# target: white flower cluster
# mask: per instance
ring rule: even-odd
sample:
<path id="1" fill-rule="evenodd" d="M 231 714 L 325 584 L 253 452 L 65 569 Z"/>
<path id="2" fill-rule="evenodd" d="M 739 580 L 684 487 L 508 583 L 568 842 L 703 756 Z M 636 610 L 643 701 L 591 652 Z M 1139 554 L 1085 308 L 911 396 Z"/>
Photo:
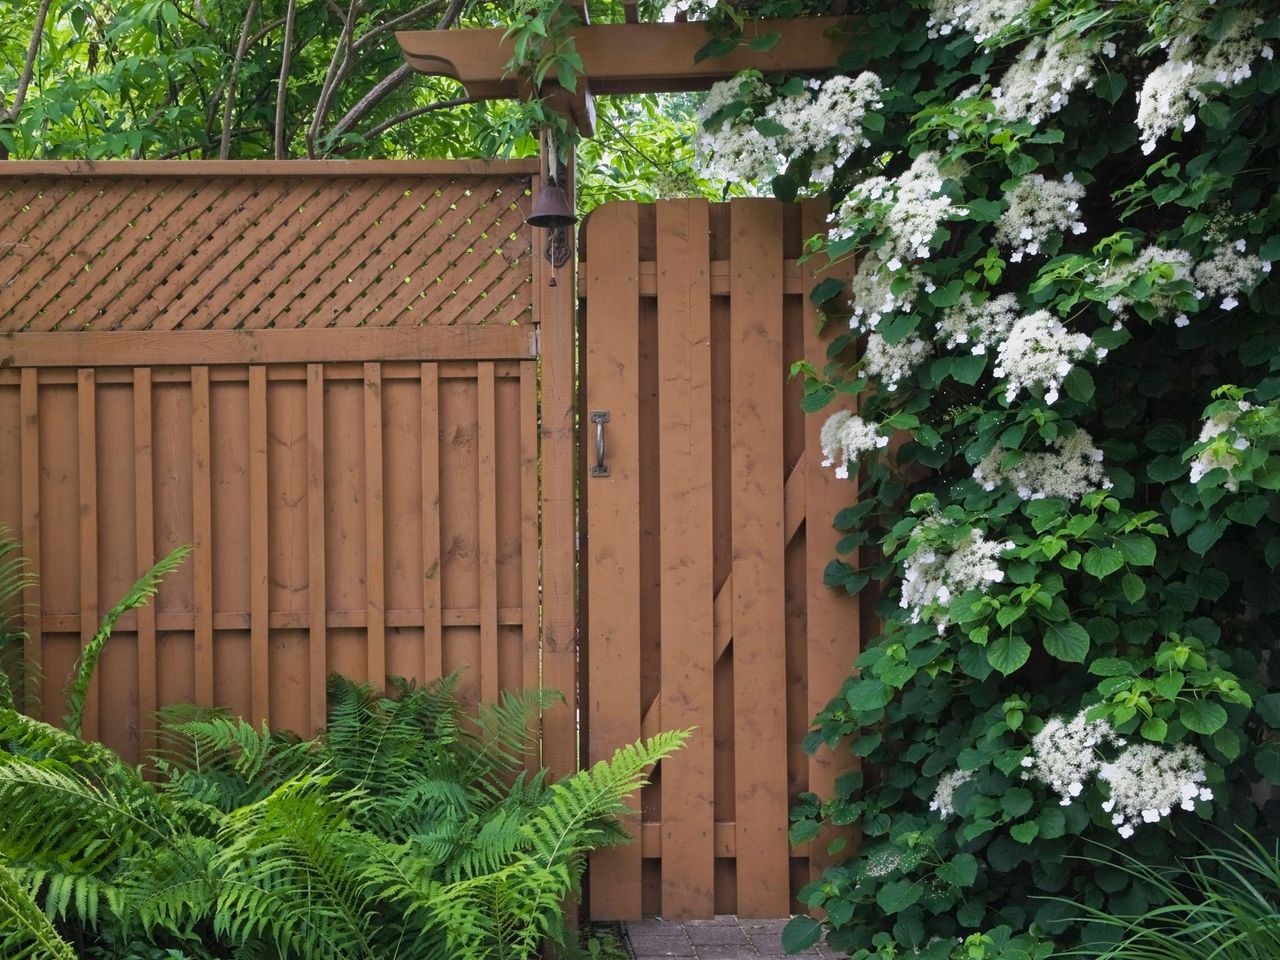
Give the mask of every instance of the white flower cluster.
<path id="1" fill-rule="evenodd" d="M 883 87 L 878 75 L 864 71 L 855 78 L 838 76 L 825 81 L 810 80 L 806 93 L 796 96 L 782 96 L 770 103 L 763 115 L 787 129 L 787 134 L 778 139 L 778 150 L 788 157 L 811 151 L 816 155 L 811 178 L 822 187 L 829 187 L 837 169 L 845 163 L 857 148 L 871 146 L 863 127 L 864 117 L 883 106 Z"/>
<path id="2" fill-rule="evenodd" d="M 1068 437 L 1060 436 L 1053 442 L 1053 451 L 1025 454 L 1019 462 L 1008 468 L 1000 466 L 1006 451 L 1002 448 L 994 448 L 974 469 L 974 480 L 990 492 L 1005 483 L 1011 486 L 1022 500 L 1031 500 L 1058 497 L 1074 500 L 1088 493 L 1101 489 L 1110 489 L 1112 485 L 1102 466 L 1103 452 L 1095 446 L 1092 438 L 1086 431 L 1078 429 Z"/>
<path id="3" fill-rule="evenodd" d="M 1191 483 L 1197 483 L 1212 470 L 1222 468 L 1230 474 L 1223 486 L 1228 490 L 1234 492 L 1239 490 L 1239 481 L 1230 476 L 1232 469 L 1239 464 L 1238 452 L 1248 449 L 1249 443 L 1245 437 L 1238 436 L 1229 444 L 1215 443 L 1201 451 L 1191 465 L 1190 476 Z M 1213 440 L 1234 426 L 1241 414 L 1253 409 L 1252 405 L 1244 401 L 1239 401 L 1235 410 L 1229 409 L 1218 413 L 1206 420 L 1197 440 L 1202 443 Z"/>
<path id="4" fill-rule="evenodd" d="M 856 462 L 863 453 L 887 446 L 889 438 L 880 433 L 879 428 L 849 411 L 838 411 L 829 417 L 820 431 L 820 441 L 824 459 L 822 463 L 824 467 L 835 466 L 835 476 L 840 479 L 847 479 L 849 475 L 849 461 Z"/>
<path id="5" fill-rule="evenodd" d="M 1041 244 L 1051 236 L 1069 231 L 1075 234 L 1085 233 L 1086 226 L 1079 218 L 1079 205 L 1085 194 L 1085 188 L 1069 173 L 1060 180 L 1050 180 L 1039 174 L 1023 177 L 1007 195 L 1008 207 L 1001 217 L 997 229 L 997 241 L 1011 248 L 1010 261 L 1019 263 L 1025 255 L 1035 256 L 1039 252 Z"/>
<path id="6" fill-rule="evenodd" d="M 1103 762 L 1095 750 L 1104 744 L 1123 745 L 1124 741 L 1120 739 L 1106 720 L 1088 721 L 1086 711 L 1082 711 L 1068 723 L 1060 717 L 1052 717 L 1032 739 L 1032 753 L 1021 760 L 1024 779 L 1036 779 L 1046 784 L 1062 797 L 1061 805 L 1068 805 L 1081 794 L 1087 779 L 1101 768 Z"/>
<path id="7" fill-rule="evenodd" d="M 981 301 L 977 300 L 971 291 L 966 291 L 955 305 L 946 311 L 938 326 L 937 335 L 949 349 L 970 343 L 973 354 L 982 354 L 1005 338 L 1023 312 L 1014 294 L 1004 294 Z"/>
<path id="8" fill-rule="evenodd" d="M 701 162 L 704 175 L 732 183 L 770 178 L 778 172 L 779 156 L 776 141 L 759 133 L 752 124 L 758 117 L 751 108 L 723 124 L 715 131 L 706 129 L 707 121 L 734 101 L 763 99 L 771 95 L 768 87 L 761 79 L 736 77 L 714 84 L 708 93 L 698 115 L 699 131 L 694 141 L 695 151 Z"/>
<path id="9" fill-rule="evenodd" d="M 1025 0 L 934 0 L 927 25 L 929 39 L 937 39 L 949 36 L 957 29 L 970 33 L 979 46 L 1012 24 L 1029 8 Z"/>
<path id="10" fill-rule="evenodd" d="M 1011 542 L 986 540 L 980 530 L 972 529 L 967 540 L 948 553 L 929 546 L 920 547 L 905 563 L 900 608 L 911 610 L 911 623 L 919 623 L 927 607 L 937 605 L 946 606 L 954 596 L 972 589 L 987 590 L 991 584 L 1002 581 L 1005 575 L 998 562 L 999 555 L 1015 546 Z M 936 612 L 930 615 L 941 634 L 949 623 L 945 612 Z M 924 521 L 924 526 L 937 526 L 941 521 L 932 519 Z"/>
<path id="11" fill-rule="evenodd" d="M 996 115 L 1010 122 L 1027 120 L 1036 125 L 1066 105 L 1072 91 L 1081 86 L 1087 89 L 1093 86 L 1093 54 L 1074 38 L 1051 41 L 1044 45 L 1033 43 L 1023 50 L 991 92 Z"/>
<path id="12" fill-rule="evenodd" d="M 814 151 L 813 181 L 824 187 L 829 186 L 837 168 L 847 161 L 856 149 L 870 145 L 862 125 L 868 114 L 882 107 L 882 81 L 873 73 L 865 72 L 854 78 L 840 76 L 824 81 L 812 80 L 797 96 L 781 96 L 771 100 L 759 111 L 748 109 L 713 131 L 706 128 L 707 122 L 728 104 L 741 99 L 758 100 L 769 96 L 770 90 L 761 80 L 736 78 L 713 85 L 699 113 L 700 132 L 695 139 L 695 149 L 709 175 L 731 182 L 748 182 L 766 179 L 778 173 L 794 155 Z M 772 123 L 781 131 L 774 135 L 765 135 L 756 127 L 759 120 L 769 130 Z"/>
<path id="13" fill-rule="evenodd" d="M 954 812 L 954 793 L 959 787 L 973 779 L 973 772 L 956 769 L 946 774 L 940 778 L 929 806 L 929 810 L 937 812 L 941 819 L 948 819 Z"/>
<path id="14" fill-rule="evenodd" d="M 1210 99 L 1204 88 L 1208 83 L 1228 87 L 1237 85 L 1252 76 L 1252 62 L 1259 57 L 1270 60 L 1275 56 L 1271 46 L 1253 35 L 1253 27 L 1262 21 L 1245 10 L 1227 32 L 1198 59 L 1194 53 L 1195 37 L 1191 32 L 1168 41 L 1169 59 L 1149 73 L 1138 95 L 1138 123 L 1144 154 L 1151 154 L 1159 139 L 1178 128 L 1188 131 L 1194 127 L 1196 109 Z M 1194 29 L 1201 29 L 1205 25 L 1191 18 L 1184 19 Z"/>
<path id="15" fill-rule="evenodd" d="M 1196 296 L 1202 300 L 1206 295 L 1214 298 L 1223 297 L 1219 305 L 1224 310 L 1230 310 L 1239 305 L 1238 295 L 1253 288 L 1264 273 L 1270 273 L 1272 264 L 1246 252 L 1246 242 L 1242 239 L 1232 244 L 1222 245 L 1207 259 L 1197 264 L 1194 270 L 1194 280 L 1197 286 Z"/>
<path id="16" fill-rule="evenodd" d="M 1146 743 L 1129 746 L 1106 720 L 1090 721 L 1085 710 L 1068 722 L 1055 716 L 1033 737 L 1031 753 L 1022 759 L 1023 778 L 1039 780 L 1059 794 L 1064 807 L 1080 796 L 1089 777 L 1095 775 L 1109 787 L 1109 797 L 1100 807 L 1112 816 L 1112 824 L 1123 838 L 1132 838 L 1137 823 L 1155 823 L 1171 814 L 1174 805 L 1188 811 L 1195 810 L 1195 800 L 1212 801 L 1213 791 L 1203 786 L 1206 779 L 1204 756 L 1192 746 L 1185 744 L 1169 747 Z M 1123 748 L 1112 762 L 1104 761 L 1098 751 L 1103 746 Z"/>
<path id="17" fill-rule="evenodd" d="M 1111 763 L 1101 764 L 1097 776 L 1110 787 L 1110 798 L 1102 804 L 1103 809 L 1112 815 L 1112 823 L 1122 837 L 1127 839 L 1133 835 L 1135 823 L 1156 823 L 1169 816 L 1176 805 L 1187 811 L 1194 811 L 1196 800 L 1209 801 L 1213 799 L 1213 791 L 1203 785 L 1206 780 L 1205 760 L 1201 752 L 1186 743 L 1168 749 L 1153 744 L 1139 744 L 1127 748 Z"/>
<path id="18" fill-rule="evenodd" d="M 900 313 L 908 313 L 912 310 L 918 290 L 923 286 L 926 293 L 936 289 L 917 269 L 903 268 L 892 273 L 887 264 L 874 252 L 868 252 L 860 261 L 850 284 L 850 329 L 861 331 L 874 330 L 882 320 Z M 892 281 L 902 277 L 909 278 L 910 284 L 902 292 L 894 294 Z"/>
<path id="19" fill-rule="evenodd" d="M 867 178 L 853 188 L 830 217 L 833 225 L 829 231 L 829 239 L 834 242 L 849 238 L 859 232 L 853 220 L 872 215 L 887 241 L 879 252 L 891 272 L 900 269 L 905 261 L 930 257 L 932 239 L 939 226 L 953 215 L 966 215 L 965 209 L 954 206 L 951 199 L 942 192 L 944 177 L 938 166 L 939 157 L 935 152 L 927 151 L 917 156 L 906 171 L 892 179 L 881 176 Z"/>
<path id="20" fill-rule="evenodd" d="M 1046 311 L 1042 310 L 1017 319 L 1007 338 L 999 346 L 994 374 L 1006 380 L 1005 388 L 1006 402 L 1012 402 L 1019 392 L 1038 384 L 1045 388 L 1044 400 L 1050 404 L 1056 402 L 1060 385 L 1075 363 L 1087 353 L 1093 344 L 1087 335 L 1071 333 Z M 1105 355 L 1101 348 L 1095 352 L 1100 357 Z"/>
<path id="21" fill-rule="evenodd" d="M 1101 283 L 1107 286 L 1121 285 L 1128 286 L 1159 266 L 1169 267 L 1172 273 L 1163 283 L 1172 283 L 1190 279 L 1193 267 L 1193 259 L 1190 253 L 1181 249 L 1171 249 L 1149 244 L 1133 259 L 1127 262 L 1110 266 Z M 1148 301 L 1162 313 L 1172 312 L 1175 302 L 1172 295 L 1162 292 L 1162 283 L 1157 283 Z M 1107 306 L 1117 317 L 1117 324 L 1133 300 L 1124 293 L 1118 293 L 1108 300 Z M 1175 325 L 1186 326 L 1189 321 L 1185 314 L 1179 313 L 1175 319 Z"/>
<path id="22" fill-rule="evenodd" d="M 931 354 L 931 347 L 929 343 L 913 336 L 908 336 L 896 343 L 889 343 L 879 333 L 872 333 L 868 338 L 863 357 L 863 369 L 869 375 L 876 378 L 887 391 L 894 392 L 904 379 L 908 378 L 919 364 Z"/>

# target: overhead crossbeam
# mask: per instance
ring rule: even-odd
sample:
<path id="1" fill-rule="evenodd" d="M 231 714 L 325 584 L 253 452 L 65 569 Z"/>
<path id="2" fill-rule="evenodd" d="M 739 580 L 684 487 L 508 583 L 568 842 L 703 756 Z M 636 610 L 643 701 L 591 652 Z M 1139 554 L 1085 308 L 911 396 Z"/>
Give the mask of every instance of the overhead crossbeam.
<path id="1" fill-rule="evenodd" d="M 845 46 L 839 37 L 845 17 L 808 17 L 795 19 L 747 21 L 739 47 L 724 55 L 695 62 L 696 54 L 710 39 L 704 23 L 659 23 L 587 24 L 573 31 L 574 46 L 583 63 L 585 76 L 578 91 L 564 99 L 566 108 L 585 135 L 591 135 L 593 111 L 590 106 L 591 95 L 673 92 L 703 90 L 748 68 L 765 72 L 816 72 L 833 68 Z M 477 99 L 524 99 L 536 93 L 526 79 L 506 73 L 514 49 L 504 29 L 400 31 L 395 35 L 407 63 L 418 73 L 460 80 L 468 96 Z M 777 33 L 779 39 L 766 50 L 752 50 L 751 41 Z"/>

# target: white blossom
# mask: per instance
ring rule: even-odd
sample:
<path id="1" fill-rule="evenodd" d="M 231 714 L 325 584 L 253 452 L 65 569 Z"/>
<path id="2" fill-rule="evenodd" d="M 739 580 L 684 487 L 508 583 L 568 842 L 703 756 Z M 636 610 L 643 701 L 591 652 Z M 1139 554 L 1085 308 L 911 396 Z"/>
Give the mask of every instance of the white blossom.
<path id="1" fill-rule="evenodd" d="M 859 263 L 850 284 L 850 329 L 861 331 L 875 330 L 881 321 L 912 310 L 918 290 L 926 282 L 919 271 L 911 268 L 894 270 L 875 253 L 868 253 Z M 901 293 L 893 293 L 894 277 L 907 277 L 911 283 Z"/>
<path id="2" fill-rule="evenodd" d="M 928 36 L 932 39 L 945 38 L 957 30 L 968 32 L 978 44 L 982 44 L 1014 23 L 1029 8 L 1025 0 L 935 0 L 931 7 L 931 15 L 928 21 Z"/>
<path id="3" fill-rule="evenodd" d="M 962 345 L 970 345 L 973 354 L 983 354 L 1005 338 L 1021 314 L 1021 307 L 1013 294 L 1002 294 L 996 297 L 979 301 L 972 291 L 966 291 L 955 305 L 947 310 L 938 325 L 937 335 L 949 349 Z"/>
<path id="4" fill-rule="evenodd" d="M 1097 751 L 1100 746 L 1119 743 L 1118 737 L 1112 727 L 1106 720 L 1088 721 L 1086 711 L 1081 711 L 1069 722 L 1060 717 L 1052 717 L 1032 739 L 1032 752 L 1022 760 L 1023 778 L 1039 780 L 1047 785 L 1062 798 L 1063 805 L 1069 805 L 1083 790 L 1085 782 L 1102 766 L 1102 760 Z"/>
<path id="5" fill-rule="evenodd" d="M 1002 215 L 997 225 L 997 241 L 1012 249 L 1010 260 L 1020 262 L 1024 255 L 1034 255 L 1039 253 L 1041 245 L 1052 236 L 1070 231 L 1076 234 L 1085 232 L 1085 225 L 1079 217 L 1079 205 L 1085 194 L 1085 189 L 1069 172 L 1062 180 L 1050 180 L 1039 174 L 1023 177 L 1007 195 L 1008 207 Z"/>
<path id="6" fill-rule="evenodd" d="M 856 462 L 863 453 L 885 447 L 888 443 L 888 437 L 882 434 L 879 427 L 866 421 L 849 411 L 838 411 L 829 417 L 820 431 L 820 441 L 824 459 L 822 463 L 824 467 L 835 466 L 835 477 L 846 480 L 849 475 L 849 462 Z"/>
<path id="7" fill-rule="evenodd" d="M 706 175 L 733 183 L 768 179 L 778 173 L 780 160 L 778 143 L 755 129 L 754 122 L 759 117 L 751 107 L 713 131 L 706 128 L 707 122 L 728 105 L 740 100 L 762 100 L 770 96 L 771 91 L 762 80 L 750 77 L 736 77 L 715 84 L 708 93 L 699 112 L 699 132 L 695 138 L 694 148 Z"/>
<path id="8" fill-rule="evenodd" d="M 912 624 L 920 622 L 929 607 L 946 607 L 955 595 L 974 589 L 986 592 L 992 583 L 1003 581 L 1004 575 L 998 561 L 999 555 L 1013 548 L 1011 541 L 987 541 L 980 530 L 972 529 L 965 540 L 949 552 L 931 544 L 922 545 L 905 562 L 900 607 L 910 611 Z M 949 622 L 944 610 L 931 612 L 930 616 L 941 634 Z M 936 518 L 926 518 L 913 537 L 945 522 Z"/>
<path id="9" fill-rule="evenodd" d="M 895 391 L 901 382 L 910 377 L 916 367 L 929 356 L 931 349 L 927 342 L 914 336 L 908 336 L 896 343 L 890 343 L 877 333 L 873 333 L 868 337 L 863 357 L 864 370 L 867 374 L 876 378 L 888 392 Z"/>
<path id="10" fill-rule="evenodd" d="M 1236 436 L 1231 443 L 1212 443 L 1198 454 L 1191 464 L 1190 481 L 1197 484 L 1205 475 L 1216 469 L 1225 469 L 1229 474 L 1223 485 L 1227 490 L 1234 492 L 1239 490 L 1239 481 L 1230 473 L 1239 463 L 1238 453 L 1249 448 L 1249 443 L 1244 437 Z M 1204 443 L 1214 440 L 1234 427 L 1241 414 L 1253 409 L 1252 404 L 1239 400 L 1235 409 L 1229 409 L 1218 412 L 1203 423 L 1198 442 Z"/>
<path id="11" fill-rule="evenodd" d="M 1163 288 L 1170 284 L 1185 281 L 1191 278 L 1194 260 L 1189 252 L 1178 248 L 1171 249 L 1152 244 L 1145 247 L 1131 260 L 1110 265 L 1100 282 L 1105 286 L 1127 286 L 1149 275 L 1157 267 L 1168 268 L 1166 277 L 1153 276 L 1153 288 L 1146 300 L 1162 314 L 1171 313 L 1177 305 L 1174 296 Z M 1107 304 L 1109 309 L 1118 315 L 1123 315 L 1134 300 L 1126 293 L 1120 292 L 1111 297 Z M 1187 324 L 1174 319 L 1180 327 Z"/>
<path id="12" fill-rule="evenodd" d="M 1210 256 L 1196 265 L 1193 276 L 1197 287 L 1197 297 L 1221 297 L 1220 307 L 1226 311 L 1238 306 L 1238 296 L 1252 289 L 1265 273 L 1269 273 L 1270 264 L 1245 251 L 1243 240 L 1233 244 L 1222 244 Z"/>
<path id="13" fill-rule="evenodd" d="M 1018 462 L 1006 468 L 1001 465 L 1008 451 L 996 446 L 974 469 L 974 479 L 989 492 L 1004 483 L 1013 488 L 1022 500 L 1032 500 L 1057 497 L 1075 500 L 1087 493 L 1101 489 L 1110 489 L 1112 485 L 1102 466 L 1103 452 L 1095 446 L 1092 438 L 1086 431 L 1078 429 L 1069 436 L 1059 436 L 1053 443 L 1053 451 L 1024 454 Z"/>
<path id="14" fill-rule="evenodd" d="M 1210 99 L 1205 85 L 1216 84 L 1226 88 L 1237 85 L 1252 76 L 1252 62 L 1259 57 L 1270 59 L 1275 55 L 1268 44 L 1252 34 L 1254 24 L 1262 22 L 1247 10 L 1241 10 L 1236 20 L 1223 36 L 1199 56 L 1196 50 L 1197 32 L 1205 26 L 1193 18 L 1183 18 L 1187 31 L 1172 38 L 1168 44 L 1169 59 L 1151 71 L 1138 94 L 1138 124 L 1144 153 L 1151 154 L 1159 139 L 1176 129 L 1189 130 L 1194 126 L 1196 109 Z"/>
<path id="15" fill-rule="evenodd" d="M 1188 744 L 1167 748 L 1154 744 L 1137 744 L 1126 748 L 1113 762 L 1102 764 L 1098 769 L 1098 778 L 1108 784 L 1110 796 L 1103 809 L 1112 814 L 1112 822 L 1125 839 L 1132 835 L 1134 826 L 1140 823 L 1156 823 L 1170 815 L 1175 806 L 1190 811 L 1195 810 L 1195 800 L 1210 801 L 1213 797 L 1212 791 L 1203 786 L 1206 779 L 1205 759 L 1198 750 Z"/>
<path id="16" fill-rule="evenodd" d="M 834 243 L 862 233 L 862 222 L 873 219 L 877 231 L 885 237 L 885 244 L 878 249 L 879 256 L 890 264 L 896 259 L 902 262 L 928 258 L 931 254 L 934 234 L 945 220 L 967 213 L 942 192 L 945 178 L 938 165 L 939 156 L 927 150 L 915 158 L 910 167 L 896 178 L 876 176 L 865 179 L 853 188 L 830 217 L 829 239 Z"/>
<path id="17" fill-rule="evenodd" d="M 1046 402 L 1052 404 L 1057 400 L 1059 387 L 1076 362 L 1088 352 L 1092 344 L 1089 336 L 1071 333 L 1046 311 L 1041 310 L 1021 318 L 1015 322 L 1007 338 L 999 345 L 994 375 L 1005 379 L 1006 402 L 1012 402 L 1019 392 L 1036 385 L 1044 386 Z"/>
<path id="18" fill-rule="evenodd" d="M 1078 38 L 1072 37 L 1040 44 L 1034 41 L 1021 52 L 1018 58 L 1006 71 L 991 94 L 996 115 L 1010 122 L 1026 120 L 1037 126 L 1048 115 L 1058 112 L 1068 102 L 1071 92 L 1078 87 L 1091 88 L 1093 84 L 1093 53 L 1082 45 Z"/>
<path id="19" fill-rule="evenodd" d="M 940 778 L 928 808 L 938 813 L 940 819 L 948 819 L 954 812 L 954 793 L 959 787 L 973 779 L 973 772 L 956 769 L 946 774 Z"/>

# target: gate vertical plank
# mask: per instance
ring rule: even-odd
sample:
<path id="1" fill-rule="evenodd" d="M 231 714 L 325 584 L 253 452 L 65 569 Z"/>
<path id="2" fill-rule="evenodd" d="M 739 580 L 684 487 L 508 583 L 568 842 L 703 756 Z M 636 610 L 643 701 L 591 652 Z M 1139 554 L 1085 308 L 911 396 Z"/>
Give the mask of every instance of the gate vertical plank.
<path id="1" fill-rule="evenodd" d="M 641 728 L 639 603 L 640 599 L 640 498 L 638 349 L 639 345 L 638 220 L 636 203 L 618 202 L 594 210 L 587 238 L 587 286 L 593 321 L 585 355 L 593 374 L 587 388 L 588 410 L 607 410 L 611 419 L 604 427 L 609 476 L 583 478 L 591 486 L 589 515 L 590 617 L 589 706 L 591 717 L 588 760 L 592 762 L 609 757 L 616 748 L 639 737 Z M 635 919 L 641 917 L 641 849 L 638 841 L 594 854 L 590 888 L 592 916 L 598 919 Z M 625 823 L 629 833 L 638 834 L 639 822 L 634 817 Z M 587 444 L 594 443 L 595 425 L 587 423 Z"/>
<path id="2" fill-rule="evenodd" d="M 39 400 L 39 370 L 25 367 L 20 374 L 20 434 L 22 522 L 23 553 L 27 557 L 32 579 L 23 594 L 23 616 L 26 639 L 24 645 L 24 707 L 30 713 L 40 701 L 40 686 L 43 673 L 41 609 L 39 587 L 41 572 Z"/>
<path id="3" fill-rule="evenodd" d="M 730 209 L 731 394 L 732 398 L 731 445 L 733 545 L 733 643 L 736 812 L 737 912 L 746 917 L 781 917 L 790 913 L 789 877 L 786 709 L 787 679 L 783 640 L 786 624 L 783 572 L 785 565 L 783 435 L 782 266 L 783 206 L 773 200 L 733 200 Z"/>
<path id="4" fill-rule="evenodd" d="M 266 366 L 250 366 L 249 371 L 250 563 L 250 638 L 252 723 L 259 724 L 269 720 L 269 560 L 268 537 L 269 526 L 268 479 L 268 392 Z"/>
<path id="5" fill-rule="evenodd" d="M 155 563 L 153 440 L 152 407 L 152 370 L 140 366 L 133 373 L 134 461 L 136 533 L 136 567 L 139 575 Z M 144 757 L 155 751 L 156 743 L 153 715 L 157 709 L 156 632 L 155 603 L 149 602 L 138 608 L 137 657 L 140 750 Z"/>
<path id="6" fill-rule="evenodd" d="M 82 649 L 94 638 L 98 623 L 98 557 L 96 415 L 96 377 L 93 369 L 80 369 L 77 374 L 78 420 L 79 439 L 78 460 L 80 525 L 79 530 L 80 568 L 80 612 Z M 98 738 L 99 682 L 95 675 L 84 704 L 82 732 L 86 740 Z"/>
<path id="7" fill-rule="evenodd" d="M 850 503 L 856 487 L 836 479 L 830 469 L 821 467 L 821 415 L 805 416 L 805 540 L 807 687 L 807 715 L 814 718 L 838 694 L 860 647 L 859 599 L 824 585 L 822 573 L 828 562 L 837 556 L 836 547 L 841 535 L 833 528 L 834 515 Z M 836 777 L 848 766 L 842 755 L 824 746 L 808 758 L 808 790 L 825 799 L 833 795 Z M 821 371 L 827 362 L 827 345 L 836 331 L 818 331 L 818 307 L 805 295 L 804 300 L 804 358 Z M 802 203 L 802 234 L 806 238 L 826 231 L 827 202 L 811 199 Z M 811 880 L 818 880 L 835 858 L 825 852 L 835 833 L 825 829 L 811 844 L 809 859 Z M 813 283 L 836 272 L 831 268 L 814 272 Z"/>
<path id="8" fill-rule="evenodd" d="M 477 431 L 478 531 L 480 651 L 480 686 L 482 701 L 496 703 L 499 693 L 499 672 L 497 610 L 497 538 L 496 384 L 494 362 L 480 362 L 477 369 Z"/>
<path id="9" fill-rule="evenodd" d="M 365 363 L 364 368 L 364 432 L 366 531 L 366 604 L 367 614 L 366 645 L 368 682 L 381 691 L 387 682 L 385 612 L 386 600 L 384 554 L 384 498 L 382 420 L 382 371 L 380 363 Z"/>
<path id="10" fill-rule="evenodd" d="M 662 764 L 662 916 L 670 918 L 710 918 L 714 912 L 713 734 L 714 602 L 711 469 L 711 366 L 709 209 L 705 200 L 682 200 L 660 204 L 657 209 L 657 259 L 659 400 L 661 631 L 661 717 L 664 728 L 697 728 L 685 748 Z"/>
<path id="11" fill-rule="evenodd" d="M 577 598 L 575 588 L 577 561 L 577 508 L 575 476 L 576 433 L 575 330 L 577 295 L 574 270 L 573 235 L 570 230 L 570 260 L 564 268 L 555 269 L 537 249 L 534 254 L 534 317 L 539 322 L 541 366 L 541 498 L 543 559 L 542 576 L 542 684 L 563 694 L 566 703 L 548 710 L 543 719 L 543 759 L 553 778 L 565 776 L 578 768 Z M 534 177 L 531 187 L 535 197 L 541 185 L 541 178 Z M 565 166 L 572 171 L 571 158 Z"/>
<path id="12" fill-rule="evenodd" d="M 309 623 L 308 684 L 309 736 L 324 725 L 326 716 L 327 648 L 327 626 L 324 489 L 325 479 L 324 394 L 324 367 L 320 364 L 308 364 L 307 372 L 306 406 L 307 418 L 308 616 Z"/>
<path id="13" fill-rule="evenodd" d="M 538 502 L 537 373 L 535 362 L 525 362 L 520 365 L 519 427 L 521 478 L 521 639 L 523 656 L 522 685 L 524 689 L 534 689 L 540 686 L 538 574 L 539 565 Z M 541 764 L 536 746 L 529 759 L 531 772 Z"/>
<path id="14" fill-rule="evenodd" d="M 438 366 L 434 363 L 423 363 L 420 369 L 421 411 L 422 533 L 423 603 L 423 678 L 428 681 L 444 675 L 442 632 L 441 587 L 442 559 L 440 521 L 440 435 Z"/>
<path id="15" fill-rule="evenodd" d="M 212 512 L 211 447 L 209 368 L 198 366 L 191 369 L 193 537 L 194 541 L 193 562 L 195 619 L 194 630 L 195 684 L 195 702 L 202 706 L 212 706 L 214 702 L 214 687 L 212 553 Z"/>

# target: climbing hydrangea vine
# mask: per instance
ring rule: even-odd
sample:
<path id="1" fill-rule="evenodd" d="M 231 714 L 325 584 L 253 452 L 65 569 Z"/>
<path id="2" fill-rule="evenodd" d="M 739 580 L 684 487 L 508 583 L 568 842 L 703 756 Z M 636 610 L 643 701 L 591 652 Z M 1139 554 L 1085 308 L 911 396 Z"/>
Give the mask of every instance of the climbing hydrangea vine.
<path id="1" fill-rule="evenodd" d="M 1078 921 L 1075 903 L 1126 916 L 1158 903 L 1162 892 L 1119 866 L 1120 850 L 1154 864 L 1171 863 L 1216 828 L 1280 823 L 1256 805 L 1254 783 L 1280 780 L 1278 649 L 1280 541 L 1280 294 L 1269 273 L 1280 252 L 1280 69 L 1273 52 L 1280 26 L 1274 5 L 1243 0 L 873 0 L 857 7 L 839 68 L 824 78 L 744 76 L 719 85 L 708 97 L 700 155 L 718 173 L 783 198 L 830 193 L 830 229 L 810 245 L 838 266 L 811 294 L 833 336 L 826 366 L 795 365 L 806 384 L 806 408 L 825 419 L 822 457 L 849 485 L 849 506 L 834 519 L 845 535 L 825 582 L 856 595 L 876 583 L 882 635 L 865 638 L 854 676 L 815 722 L 807 746 L 831 745 L 851 756 L 834 796 L 803 796 L 791 830 L 794 842 L 829 843 L 838 862 L 801 894 L 818 917 L 793 920 L 787 940 L 798 948 L 821 937 L 858 959 L 1044 958 L 1109 935 Z M 762 16 L 830 13 L 820 0 L 766 0 Z M 723 44 L 743 14 L 697 3 Z M 840 832 L 853 823 L 862 831 L 857 854 Z"/>

